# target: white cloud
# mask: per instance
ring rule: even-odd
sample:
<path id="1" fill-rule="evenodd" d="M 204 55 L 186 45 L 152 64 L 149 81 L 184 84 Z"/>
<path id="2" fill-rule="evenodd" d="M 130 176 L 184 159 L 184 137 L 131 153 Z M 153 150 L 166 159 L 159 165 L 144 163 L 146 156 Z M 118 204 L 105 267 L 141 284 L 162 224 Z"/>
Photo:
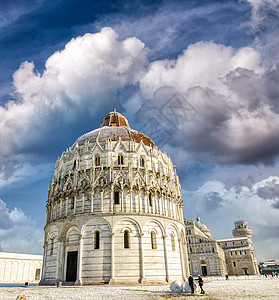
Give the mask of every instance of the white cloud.
<path id="1" fill-rule="evenodd" d="M 41 254 L 43 249 L 42 250 L 43 240 L 43 230 L 38 229 L 35 222 L 30 217 L 26 216 L 22 210 L 15 207 L 15 208 L 10 211 L 6 206 L 6 204 L 0 199 L 0 239 L 0 247 L 1 251 L 10 252 L 26 253 L 35 254 Z"/>
<path id="2" fill-rule="evenodd" d="M 19 164 L 14 164 L 9 171 L 1 170 L 0 175 L 0 188 L 2 188 L 16 184 L 21 184 L 23 181 L 25 185 L 27 184 L 36 181 L 39 177 L 41 181 L 44 178 L 49 179 L 50 175 L 50 171 L 52 170 L 54 166 L 53 163 L 35 165 L 33 166 L 28 163 L 17 163 Z"/>
<path id="3" fill-rule="evenodd" d="M 135 37 L 128 38 L 122 41 L 118 41 L 118 34 L 112 29 L 107 27 L 102 29 L 100 33 L 92 34 L 88 33 L 81 37 L 74 38 L 66 45 L 64 50 L 55 53 L 46 60 L 45 71 L 41 74 L 36 71 L 34 63 L 25 61 L 13 75 L 16 94 L 18 97 L 16 101 L 9 101 L 4 107 L 0 107 L 0 162 L 5 165 L 9 159 L 22 160 L 35 151 L 43 145 L 47 153 L 48 143 L 53 143 L 53 136 L 62 125 L 66 127 L 72 120 L 76 120 L 80 111 L 96 114 L 98 110 L 109 105 L 110 109 L 117 93 L 126 86 L 137 83 L 144 70 L 144 66 L 146 62 L 146 50 L 143 43 Z"/>
<path id="4" fill-rule="evenodd" d="M 273 14 L 279 14 L 279 1 L 277 0 L 241 0 L 239 1 L 245 2 L 249 2 L 252 7 L 252 14 L 250 24 L 254 29 L 258 27 L 261 24 L 265 22 L 268 17 L 268 11 L 272 10 Z"/>
<path id="5" fill-rule="evenodd" d="M 249 184 L 244 184 L 241 186 L 234 186 L 230 188 L 226 188 L 222 182 L 218 181 L 209 181 L 205 183 L 196 190 L 192 191 L 183 191 L 183 197 L 185 201 L 184 215 L 188 218 L 198 214 L 211 230 L 212 236 L 216 236 L 216 238 L 229 237 L 234 226 L 233 222 L 240 218 L 248 221 L 249 227 L 253 230 L 254 236 L 254 244 L 258 260 L 270 258 L 279 258 L 273 256 L 279 252 L 279 240 L 278 227 L 279 209 L 274 207 L 274 203 L 278 202 L 279 196 L 277 192 L 277 198 L 265 199 L 259 196 L 259 189 L 265 188 L 269 188 L 269 196 L 270 194 L 270 185 L 279 184 L 279 177 L 275 176 L 271 176 L 253 184 L 249 178 Z"/>
<path id="6" fill-rule="evenodd" d="M 246 163 L 251 164 L 259 162 L 271 163 L 278 154 L 278 143 L 274 142 L 274 135 L 278 137 L 279 119 L 276 110 L 277 104 L 270 101 L 269 94 L 269 86 L 276 78 L 270 79 L 271 74 L 265 65 L 260 53 L 252 48 L 247 47 L 236 50 L 230 47 L 213 43 L 200 42 L 189 46 L 177 60 L 168 60 L 156 61 L 150 64 L 148 70 L 141 80 L 140 84 L 142 95 L 146 98 L 147 108 L 143 113 L 148 113 L 150 106 L 157 107 L 153 112 L 159 118 L 161 123 L 165 123 L 165 127 L 169 128 L 168 119 L 175 111 L 183 120 L 183 112 L 178 106 L 169 108 L 169 112 L 162 117 L 160 108 L 164 105 L 168 106 L 175 94 L 179 95 L 181 106 L 185 108 L 184 123 L 177 132 L 175 144 L 179 147 L 212 154 L 217 161 L 223 163 Z M 196 112 L 194 118 L 189 118 L 186 112 L 192 109 Z M 166 87 L 170 87 L 174 90 L 172 97 Z M 279 92 L 278 86 L 274 88 L 275 94 Z M 156 96 L 160 90 L 160 97 Z"/>

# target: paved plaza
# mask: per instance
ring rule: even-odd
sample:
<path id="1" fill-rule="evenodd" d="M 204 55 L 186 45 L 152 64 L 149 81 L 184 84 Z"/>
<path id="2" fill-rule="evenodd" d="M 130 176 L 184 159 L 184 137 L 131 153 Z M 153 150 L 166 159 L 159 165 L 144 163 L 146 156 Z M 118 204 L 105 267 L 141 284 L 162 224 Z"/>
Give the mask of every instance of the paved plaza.
<path id="1" fill-rule="evenodd" d="M 43 299 L 52 300 L 75 299 L 87 300 L 92 299 L 97 300 L 122 299 L 120 300 L 164 299 L 186 299 L 219 300 L 223 299 L 230 300 L 247 299 L 245 300 L 266 299 L 278 299 L 279 291 L 279 278 L 263 278 L 257 277 L 251 278 L 235 277 L 227 281 L 222 278 L 205 279 L 205 283 L 204 288 L 207 294 L 203 295 L 197 294 L 193 295 L 185 294 L 175 294 L 171 293 L 168 285 L 147 285 L 115 286 L 108 285 L 86 286 L 78 287 L 68 286 L 59 288 L 55 287 L 45 286 L 13 287 L 0 287 L 0 299 L 11 300 L 15 300 L 19 294 L 24 294 L 28 300 L 36 300 Z"/>

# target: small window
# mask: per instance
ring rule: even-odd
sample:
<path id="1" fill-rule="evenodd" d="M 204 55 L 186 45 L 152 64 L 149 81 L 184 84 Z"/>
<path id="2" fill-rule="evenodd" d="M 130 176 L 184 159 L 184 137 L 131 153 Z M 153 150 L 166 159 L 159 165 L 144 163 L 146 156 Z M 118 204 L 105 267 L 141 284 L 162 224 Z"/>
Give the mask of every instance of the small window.
<path id="1" fill-rule="evenodd" d="M 100 157 L 101 156 L 97 155 L 95 157 L 95 166 L 100 166 Z"/>
<path id="2" fill-rule="evenodd" d="M 51 238 L 50 243 L 50 255 L 54 254 L 53 253 L 54 245 L 54 238 Z"/>
<path id="3" fill-rule="evenodd" d="M 156 234 L 153 230 L 151 233 L 151 243 L 152 249 L 157 249 Z"/>
<path id="4" fill-rule="evenodd" d="M 119 196 L 119 192 L 117 191 L 115 191 L 114 194 L 114 204 L 120 204 Z"/>
<path id="5" fill-rule="evenodd" d="M 172 251 L 175 251 L 175 241 L 174 236 L 175 235 L 171 234 L 171 239 Z"/>
<path id="6" fill-rule="evenodd" d="M 233 266 L 236 267 L 236 262 L 233 262 Z"/>
<path id="7" fill-rule="evenodd" d="M 235 255 L 237 255 L 237 251 L 235 251 Z"/>
<path id="8" fill-rule="evenodd" d="M 149 195 L 149 206 L 152 206 L 152 196 L 150 192 Z"/>
<path id="9" fill-rule="evenodd" d="M 126 230 L 124 232 L 124 247 L 125 249 L 130 248 L 129 241 L 129 232 L 130 231 Z"/>
<path id="10" fill-rule="evenodd" d="M 144 167 L 145 163 L 143 156 L 142 158 L 141 156 L 140 161 L 140 167 Z"/>
<path id="11" fill-rule="evenodd" d="M 94 249 L 100 249 L 100 233 L 99 231 L 95 231 L 94 240 Z"/>
<path id="12" fill-rule="evenodd" d="M 124 160 L 123 155 L 118 155 L 118 165 L 123 165 L 124 164 Z"/>

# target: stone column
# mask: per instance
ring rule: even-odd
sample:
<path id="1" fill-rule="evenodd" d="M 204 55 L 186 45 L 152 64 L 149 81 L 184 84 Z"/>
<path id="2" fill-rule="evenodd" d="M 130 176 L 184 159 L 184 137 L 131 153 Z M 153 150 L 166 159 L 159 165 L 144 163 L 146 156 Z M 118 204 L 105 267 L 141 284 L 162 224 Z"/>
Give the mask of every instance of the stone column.
<path id="1" fill-rule="evenodd" d="M 144 190 L 144 201 L 143 199 L 144 203 L 144 213 L 147 213 L 148 211 L 147 195 L 147 194 L 146 190 L 145 192 Z"/>
<path id="2" fill-rule="evenodd" d="M 120 196 L 120 211 L 123 212 L 124 211 L 123 207 L 124 203 L 124 189 L 121 189 Z"/>
<path id="3" fill-rule="evenodd" d="M 112 213 L 114 210 L 114 201 L 113 192 L 114 194 L 113 185 L 111 188 L 111 207 L 110 208 Z"/>
<path id="4" fill-rule="evenodd" d="M 59 208 L 60 210 L 59 215 L 61 219 L 62 216 L 62 210 L 63 200 L 64 199 L 60 198 L 60 208 Z"/>
<path id="5" fill-rule="evenodd" d="M 140 283 L 144 283 L 144 281 L 146 281 L 145 275 L 144 260 L 144 254 L 143 241 L 143 237 L 144 233 L 139 233 L 140 243 L 140 247 L 141 263 L 141 274 Z"/>
<path id="6" fill-rule="evenodd" d="M 104 191 L 102 190 L 100 194 L 101 194 L 100 205 L 100 211 L 103 212 L 103 201 L 104 201 L 103 197 Z"/>
<path id="7" fill-rule="evenodd" d="M 133 210 L 133 190 L 131 187 L 130 192 L 130 212 L 134 211 Z"/>
<path id="8" fill-rule="evenodd" d="M 111 239 L 111 277 L 109 283 L 113 283 L 115 282 L 114 263 L 114 237 L 115 233 L 113 232 L 110 233 Z"/>
<path id="9" fill-rule="evenodd" d="M 162 204 L 161 197 L 161 193 L 158 192 L 158 208 L 159 206 L 158 212 L 161 216 L 162 214 Z"/>
<path id="10" fill-rule="evenodd" d="M 75 193 L 74 198 L 74 215 L 76 212 L 76 208 L 77 200 L 77 196 Z"/>
<path id="11" fill-rule="evenodd" d="M 167 235 L 163 235 L 164 247 L 165 261 L 166 277 L 166 281 L 169 282 L 169 275 L 168 260 L 167 244 Z"/>
<path id="12" fill-rule="evenodd" d="M 85 201 L 85 193 L 83 193 L 82 196 L 82 213 L 84 213 Z"/>
<path id="13" fill-rule="evenodd" d="M 154 209 L 155 209 L 154 213 L 157 214 L 158 212 L 158 205 L 156 197 L 157 199 L 156 195 L 156 191 L 154 194 Z"/>
<path id="14" fill-rule="evenodd" d="M 47 212 L 47 216 L 46 221 L 47 225 L 50 221 L 49 216 L 49 207 L 48 204 L 46 210 Z"/>
<path id="15" fill-rule="evenodd" d="M 42 270 L 41 279 L 39 284 L 42 285 L 40 284 L 44 284 L 45 280 L 45 273 L 46 263 L 47 251 L 47 247 L 48 243 L 46 241 L 45 244 L 43 246 L 44 251 L 43 256 L 43 261 Z M 4 277 L 3 278 L 4 280 Z"/>
<path id="16" fill-rule="evenodd" d="M 149 206 L 149 193 L 151 192 L 147 191 L 146 191 L 147 205 L 147 213 L 151 212 L 150 211 Z"/>
<path id="17" fill-rule="evenodd" d="M 176 209 L 175 211 L 176 206 L 174 201 L 173 198 L 171 203 L 172 203 L 173 219 L 174 218 L 178 217 L 176 215 Z"/>
<path id="18" fill-rule="evenodd" d="M 54 219 L 56 220 L 57 218 L 58 204 L 58 200 L 56 200 L 55 205 L 55 214 L 53 215 L 55 215 Z"/>
<path id="19" fill-rule="evenodd" d="M 82 285 L 82 263 L 83 257 L 82 259 L 83 243 L 83 236 L 81 235 L 79 235 L 79 249 L 78 256 L 77 273 L 77 279 L 75 283 L 75 285 Z"/>
<path id="20" fill-rule="evenodd" d="M 140 190 L 137 191 L 137 195 L 138 205 L 139 207 L 138 211 L 141 212 L 141 203 Z"/>
<path id="21" fill-rule="evenodd" d="M 56 281 L 59 282 L 63 280 L 62 277 L 62 271 L 63 263 L 62 265 L 63 260 L 62 255 L 63 257 L 63 252 L 64 244 L 63 246 L 64 239 L 62 238 L 58 238 L 57 257 L 56 275 Z"/>
<path id="22" fill-rule="evenodd" d="M 182 277 L 183 281 L 186 281 L 185 272 L 184 263 L 182 251 L 182 247 L 181 242 L 182 242 L 180 238 L 178 239 L 179 247 L 179 251 L 181 263 Z"/>
<path id="23" fill-rule="evenodd" d="M 94 191 L 92 188 L 91 197 L 91 210 L 90 210 L 92 214 L 94 211 L 94 202 L 93 204 L 94 196 Z"/>
<path id="24" fill-rule="evenodd" d="M 168 216 L 169 216 L 168 203 L 168 201 L 166 195 L 164 195 L 165 210 L 165 215 Z"/>
<path id="25" fill-rule="evenodd" d="M 69 197 L 66 197 L 66 209 L 65 213 L 66 217 L 68 214 L 68 207 L 69 201 Z"/>

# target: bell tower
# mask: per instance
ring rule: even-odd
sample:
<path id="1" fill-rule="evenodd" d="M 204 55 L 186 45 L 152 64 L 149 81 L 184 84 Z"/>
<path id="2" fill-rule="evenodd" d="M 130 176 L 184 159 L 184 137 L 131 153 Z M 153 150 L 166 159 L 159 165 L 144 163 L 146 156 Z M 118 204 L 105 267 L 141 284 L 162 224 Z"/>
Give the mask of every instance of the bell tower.
<path id="1" fill-rule="evenodd" d="M 248 228 L 248 222 L 246 221 L 239 220 L 234 222 L 235 226 L 235 227 L 232 232 L 232 233 L 235 238 L 242 237 L 247 237 L 249 240 L 251 244 L 252 242 L 252 230 Z"/>

